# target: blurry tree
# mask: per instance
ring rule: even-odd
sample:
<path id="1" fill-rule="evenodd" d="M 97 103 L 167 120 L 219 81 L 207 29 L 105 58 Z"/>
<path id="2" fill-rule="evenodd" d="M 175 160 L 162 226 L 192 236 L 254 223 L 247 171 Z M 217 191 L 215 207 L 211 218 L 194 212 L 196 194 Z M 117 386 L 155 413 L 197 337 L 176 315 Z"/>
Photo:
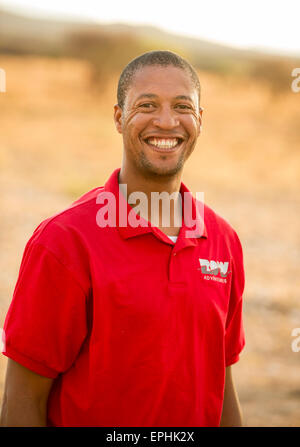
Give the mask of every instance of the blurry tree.
<path id="1" fill-rule="evenodd" d="M 110 33 L 89 30 L 71 34 L 66 37 L 65 46 L 65 52 L 69 55 L 87 60 L 92 63 L 93 73 L 91 81 L 94 87 L 100 87 L 105 85 L 112 73 L 118 72 L 123 69 L 126 64 L 132 59 L 145 51 L 145 48 L 132 34 L 124 32 L 116 33 Z"/>
<path id="2" fill-rule="evenodd" d="M 291 89 L 291 84 L 292 80 L 291 73 L 293 68 L 297 66 L 297 62 L 299 65 L 299 61 L 286 58 L 273 57 L 264 57 L 263 59 L 261 58 L 253 62 L 249 70 L 249 74 L 253 79 L 255 81 L 263 82 L 270 90 L 273 96 L 279 95 L 286 94 L 287 91 Z"/>

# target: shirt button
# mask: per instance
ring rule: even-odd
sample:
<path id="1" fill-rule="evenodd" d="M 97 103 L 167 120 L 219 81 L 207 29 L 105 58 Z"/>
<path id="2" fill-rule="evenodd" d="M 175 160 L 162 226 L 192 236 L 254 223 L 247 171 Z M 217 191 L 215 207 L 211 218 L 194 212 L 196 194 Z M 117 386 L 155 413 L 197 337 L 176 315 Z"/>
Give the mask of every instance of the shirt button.
<path id="1" fill-rule="evenodd" d="M 177 253 L 175 253 L 177 252 L 173 253 L 173 256 L 176 256 Z"/>

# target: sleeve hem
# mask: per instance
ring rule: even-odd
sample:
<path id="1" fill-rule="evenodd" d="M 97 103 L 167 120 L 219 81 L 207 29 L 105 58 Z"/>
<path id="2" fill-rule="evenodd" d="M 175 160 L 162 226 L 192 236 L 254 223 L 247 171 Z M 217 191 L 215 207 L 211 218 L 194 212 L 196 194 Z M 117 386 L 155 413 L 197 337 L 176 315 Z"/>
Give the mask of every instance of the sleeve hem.
<path id="1" fill-rule="evenodd" d="M 3 354 L 9 358 L 10 358 L 23 366 L 40 375 L 53 379 L 57 377 L 58 376 L 58 372 L 47 367 L 37 362 L 18 352 L 11 347 L 6 345 L 5 351 L 2 352 Z"/>
<path id="2" fill-rule="evenodd" d="M 245 340 L 244 340 L 238 352 L 237 353 L 232 355 L 232 356 L 225 360 L 225 365 L 226 367 L 238 362 L 240 357 L 240 354 L 243 349 L 245 345 Z"/>
<path id="3" fill-rule="evenodd" d="M 229 359 L 226 361 L 225 366 L 227 367 L 233 364 L 238 362 L 240 357 L 238 353 L 237 355 L 233 356 Z"/>

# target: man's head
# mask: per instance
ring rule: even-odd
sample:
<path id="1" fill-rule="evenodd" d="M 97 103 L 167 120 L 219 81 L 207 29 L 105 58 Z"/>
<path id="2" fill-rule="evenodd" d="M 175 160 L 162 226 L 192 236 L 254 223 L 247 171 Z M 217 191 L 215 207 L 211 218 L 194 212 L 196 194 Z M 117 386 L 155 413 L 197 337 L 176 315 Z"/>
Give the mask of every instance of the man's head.
<path id="1" fill-rule="evenodd" d="M 123 134 L 124 150 L 124 162 L 127 168 L 134 172 L 139 171 L 149 175 L 175 175 L 181 171 L 186 160 L 193 151 L 201 129 L 202 110 L 200 106 L 200 84 L 197 74 L 191 65 L 178 55 L 169 51 L 153 51 L 139 56 L 127 65 L 120 76 L 118 87 L 118 102 L 115 106 L 115 122 L 118 131 Z"/>
<path id="2" fill-rule="evenodd" d="M 166 67 L 171 66 L 176 67 L 185 71 L 198 93 L 198 99 L 200 104 L 201 87 L 197 73 L 190 63 L 175 53 L 168 51 L 150 51 L 139 56 L 132 60 L 123 70 L 120 76 L 118 84 L 117 95 L 118 104 L 122 110 L 125 104 L 126 97 L 128 90 L 132 84 L 135 73 L 140 69 L 149 66 L 153 66 Z"/>

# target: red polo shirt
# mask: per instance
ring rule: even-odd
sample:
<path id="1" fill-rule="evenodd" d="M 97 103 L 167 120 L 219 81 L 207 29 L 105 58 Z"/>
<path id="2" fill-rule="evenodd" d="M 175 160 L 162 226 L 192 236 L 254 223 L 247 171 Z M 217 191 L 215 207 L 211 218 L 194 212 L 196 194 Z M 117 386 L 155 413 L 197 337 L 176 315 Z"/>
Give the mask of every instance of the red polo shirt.
<path id="1" fill-rule="evenodd" d="M 48 425 L 61 426 L 219 426 L 223 400 L 225 367 L 237 361 L 244 344 L 244 334 L 242 322 L 242 296 L 244 285 L 242 249 L 237 235 L 230 225 L 208 207 L 204 206 L 204 225 L 201 237 L 186 238 L 187 227 L 184 220 L 176 244 L 155 227 L 99 227 L 96 216 L 101 208 L 101 194 L 111 192 L 119 201 L 118 173 L 117 169 L 103 188 L 96 188 L 84 195 L 69 208 L 44 221 L 39 225 L 26 245 L 14 294 L 5 322 L 6 350 L 4 354 L 39 374 L 54 379 L 48 402 Z M 120 199 L 128 211 L 132 210 L 121 194 Z M 181 183 L 181 193 L 189 191 Z"/>

